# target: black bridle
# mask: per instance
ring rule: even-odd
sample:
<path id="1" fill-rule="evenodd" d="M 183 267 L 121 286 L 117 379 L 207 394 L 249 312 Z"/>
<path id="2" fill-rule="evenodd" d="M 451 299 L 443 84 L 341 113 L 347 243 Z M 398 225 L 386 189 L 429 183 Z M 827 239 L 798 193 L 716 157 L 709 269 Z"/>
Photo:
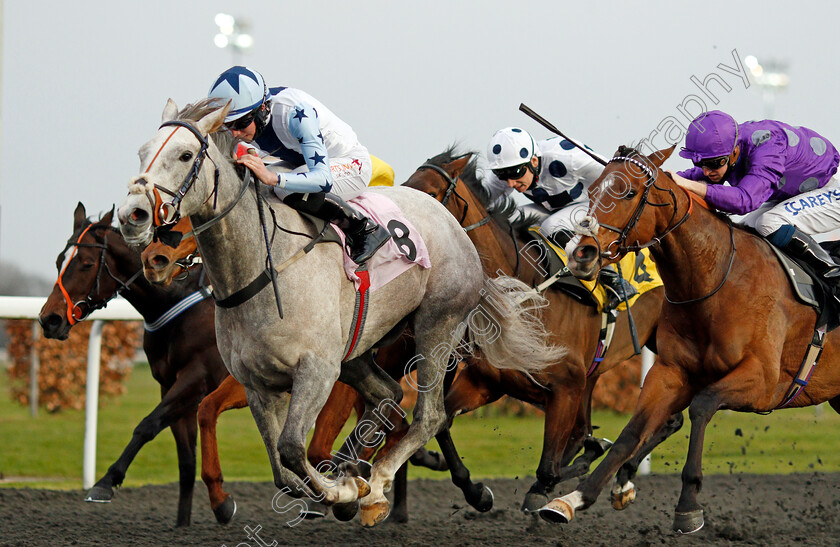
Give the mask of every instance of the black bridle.
<path id="1" fill-rule="evenodd" d="M 679 221 L 674 223 L 677 213 L 677 198 L 672 189 L 658 186 L 656 180 L 659 173 L 658 168 L 652 168 L 645 163 L 635 158 L 624 156 L 615 156 L 607 163 L 622 162 L 630 163 L 638 167 L 646 174 L 645 189 L 628 223 L 622 229 L 595 221 L 597 225 L 619 234 L 618 238 L 609 244 L 608 250 L 616 245 L 615 251 L 609 252 L 601 252 L 598 237 L 593 237 L 598 245 L 599 257 L 611 260 L 619 257 L 629 252 L 635 252 L 652 246 L 661 243 L 662 239 L 684 223 L 689 217 L 691 213 L 691 205 Z M 633 245 L 624 245 L 631 230 L 635 228 L 647 204 L 656 207 L 673 206 L 673 211 L 667 227 L 664 233 L 654 237 L 648 243 Z M 665 298 L 668 303 L 678 305 L 700 302 L 712 296 L 722 288 L 731 272 L 734 262 L 736 247 L 734 237 L 734 230 L 730 221 L 729 225 L 731 246 L 732 251 L 726 272 L 720 284 L 710 293 L 698 298 L 681 301 L 672 301 L 666 294 Z M 649 201 L 649 195 L 652 188 L 663 192 L 667 191 L 671 198 L 671 203 L 654 203 Z M 595 218 L 591 215 L 581 222 L 581 228 L 590 230 L 585 235 L 592 235 L 593 230 L 588 218 Z M 691 204 L 691 196 L 684 190 Z"/>
<path id="2" fill-rule="evenodd" d="M 459 222 L 465 232 L 469 231 L 487 224 L 490 220 L 490 216 L 486 216 L 479 221 L 469 226 L 463 227 L 463 223 L 467 215 L 469 206 L 468 202 L 458 193 L 456 189 L 458 178 L 450 176 L 446 170 L 439 166 L 426 162 L 417 169 L 432 169 L 443 177 L 447 184 L 447 188 L 441 201 L 442 205 L 446 206 L 452 194 L 464 204 L 464 210 Z"/>
<path id="3" fill-rule="evenodd" d="M 97 248 L 101 249 L 96 275 L 95 282 L 84 299 L 78 300 L 71 305 L 69 295 L 63 283 L 63 277 L 69 264 L 60 272 L 57 283 L 64 294 L 68 305 L 68 322 L 72 325 L 85 319 L 96 310 L 105 308 L 110 301 L 125 291 L 130 290 L 130 285 L 134 283 L 143 272 L 142 268 L 124 282 L 114 275 L 105 259 L 108 248 L 107 239 L 107 231 L 103 236 L 103 243 L 82 243 L 82 239 L 88 230 L 84 230 L 76 242 L 69 241 L 61 254 L 65 253 L 70 247 L 83 248 Z M 113 294 L 107 298 L 101 298 L 101 278 L 103 269 L 117 285 L 117 288 Z M 106 225 L 98 228 L 110 229 Z"/>

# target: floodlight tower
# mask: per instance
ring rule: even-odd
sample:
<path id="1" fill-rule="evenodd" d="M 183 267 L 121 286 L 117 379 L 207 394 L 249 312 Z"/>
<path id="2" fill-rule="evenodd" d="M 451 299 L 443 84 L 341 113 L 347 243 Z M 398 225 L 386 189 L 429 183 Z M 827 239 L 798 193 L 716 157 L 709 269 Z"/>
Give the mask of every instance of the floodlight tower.
<path id="1" fill-rule="evenodd" d="M 254 41 L 253 38 L 247 31 L 250 25 L 247 21 L 241 19 L 237 19 L 233 16 L 225 13 L 217 13 L 214 19 L 219 31 L 214 38 L 214 44 L 221 49 L 229 49 L 232 57 L 233 65 L 237 65 L 241 64 L 241 58 L 244 53 L 253 46 Z"/>
<path id="2" fill-rule="evenodd" d="M 749 55 L 743 61 L 753 76 L 755 83 L 761 88 L 764 107 L 764 116 L 768 119 L 773 119 L 775 102 L 777 93 L 784 91 L 789 83 L 789 77 L 787 73 L 788 66 L 787 63 L 773 59 L 766 60 L 762 65 L 755 56 Z"/>

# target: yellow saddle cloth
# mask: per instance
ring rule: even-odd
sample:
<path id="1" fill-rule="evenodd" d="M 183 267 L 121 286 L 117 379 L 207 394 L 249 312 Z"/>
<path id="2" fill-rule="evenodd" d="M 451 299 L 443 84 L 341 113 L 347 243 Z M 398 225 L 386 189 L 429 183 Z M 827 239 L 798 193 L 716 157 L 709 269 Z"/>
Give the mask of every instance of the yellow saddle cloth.
<path id="1" fill-rule="evenodd" d="M 628 300 L 631 307 L 639 296 L 650 290 L 663 285 L 662 281 L 655 264 L 648 251 L 645 249 L 636 253 L 629 253 L 620 260 L 620 270 L 626 280 L 636 289 L 637 293 Z M 607 294 L 605 288 L 596 280 L 590 281 L 578 280 L 580 284 L 588 290 L 597 304 L 598 312 L 602 311 L 607 301 Z M 565 250 L 556 245 L 542 234 L 538 226 L 528 228 L 543 244 L 555 254 L 563 266 L 567 265 L 568 259 Z M 617 309 L 623 311 L 627 309 L 627 305 L 622 302 Z M 549 275 L 556 273 L 553 267 Z M 615 265 L 609 267 L 618 270 Z"/>

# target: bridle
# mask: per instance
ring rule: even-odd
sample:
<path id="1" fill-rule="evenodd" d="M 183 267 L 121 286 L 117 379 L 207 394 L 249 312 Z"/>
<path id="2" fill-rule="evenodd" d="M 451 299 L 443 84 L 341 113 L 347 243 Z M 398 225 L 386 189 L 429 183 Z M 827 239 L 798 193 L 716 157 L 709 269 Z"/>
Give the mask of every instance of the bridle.
<path id="1" fill-rule="evenodd" d="M 459 224 L 464 228 L 465 233 L 486 224 L 490 221 L 490 215 L 486 216 L 479 221 L 469 226 L 463 227 L 463 224 L 468 212 L 469 204 L 466 199 L 459 194 L 456 189 L 458 177 L 451 177 L 446 170 L 439 166 L 426 162 L 417 169 L 429 169 L 433 170 L 442 176 L 447 183 L 447 187 L 441 201 L 442 205 L 446 206 L 452 194 L 464 204 L 464 210 L 460 219 Z"/>
<path id="2" fill-rule="evenodd" d="M 660 243 L 663 238 L 686 221 L 692 212 L 691 205 L 685 215 L 678 221 L 674 223 L 677 212 L 677 197 L 671 189 L 661 187 L 656 184 L 658 169 L 654 170 L 645 163 L 635 158 L 624 156 L 614 156 L 607 163 L 623 162 L 630 163 L 641 169 L 648 178 L 644 183 L 645 188 L 637 205 L 627 224 L 622 229 L 595 221 L 600 226 L 619 234 L 618 238 L 611 242 L 607 248 L 607 252 L 599 252 L 600 257 L 610 260 L 618 258 L 629 252 L 635 252 Z M 645 244 L 627 245 L 625 243 L 630 232 L 634 230 L 647 204 L 656 207 L 673 206 L 673 212 L 665 232 L 655 237 Z M 649 195 L 652 188 L 662 191 L 667 191 L 671 197 L 671 203 L 655 203 L 649 201 Z M 590 227 L 588 218 L 594 219 L 594 215 L 590 215 L 581 222 L 581 227 L 585 229 Z M 615 251 L 609 250 L 615 245 Z M 693 203 L 689 197 L 689 204 Z"/>
<path id="3" fill-rule="evenodd" d="M 162 150 L 180 126 L 186 128 L 194 134 L 201 144 L 201 148 L 197 154 L 189 171 L 177 192 L 172 191 L 157 184 L 154 185 L 155 202 L 154 206 L 153 223 L 155 227 L 170 225 L 176 223 L 180 218 L 180 205 L 186 193 L 196 181 L 199 174 L 205 158 L 209 158 L 214 165 L 214 189 L 212 195 L 217 196 L 219 176 L 219 169 L 215 162 L 208 154 L 209 141 L 192 125 L 186 122 L 178 120 L 171 120 L 161 124 L 159 128 L 170 126 L 175 126 L 174 130 L 164 142 L 150 163 L 145 172 L 149 171 Z M 172 201 L 164 202 L 159 192 L 164 192 L 172 197 Z"/>
<path id="4" fill-rule="evenodd" d="M 73 251 L 60 273 L 56 282 L 64 297 L 67 304 L 67 321 L 72 326 L 88 317 L 92 312 L 107 306 L 108 302 L 129 288 L 143 272 L 142 268 L 125 282 L 116 277 L 110 269 L 106 260 L 107 247 L 107 231 L 103 237 L 103 243 L 82 243 L 82 239 L 91 228 L 109 228 L 105 226 L 99 226 L 91 224 L 83 230 L 76 242 L 69 242 L 61 253 L 65 253 L 70 247 L 74 247 Z M 101 249 L 94 287 L 90 289 L 86 297 L 71 304 L 72 300 L 63 282 L 63 278 L 79 247 L 97 248 Z M 94 294 L 99 295 L 101 276 L 103 268 L 118 286 L 114 294 L 105 299 L 94 300 Z"/>
<path id="5" fill-rule="evenodd" d="M 685 193 L 689 203 L 688 209 L 681 219 L 674 223 L 677 213 L 677 197 L 671 189 L 658 186 L 655 181 L 659 172 L 658 168 L 652 168 L 645 163 L 635 158 L 624 156 L 615 156 L 607 163 L 621 162 L 630 163 L 638 167 L 646 174 L 645 189 L 630 219 L 623 229 L 598 222 L 592 214 L 588 215 L 580 224 L 580 234 L 592 236 L 598 246 L 599 256 L 610 261 L 631 252 L 635 252 L 652 246 L 661 243 L 662 239 L 684 223 L 692 213 L 694 199 L 684 188 L 680 187 Z M 626 245 L 625 243 L 630 231 L 634 229 L 647 205 L 656 207 L 673 206 L 673 212 L 665 232 L 654 237 L 646 244 Z M 723 279 L 717 287 L 707 295 L 698 298 L 682 301 L 672 301 L 666 294 L 665 298 L 668 303 L 677 305 L 694 303 L 707 299 L 719 291 L 725 283 L 733 267 L 736 250 L 734 235 L 734 230 L 730 221 L 729 225 L 731 245 L 732 249 L 729 264 Z M 593 236 L 599 226 L 619 234 L 618 238 L 610 243 L 607 248 L 607 252 L 601 252 L 599 239 Z M 671 203 L 654 203 L 649 201 L 649 195 L 652 188 L 663 192 L 667 191 L 671 198 Z M 609 250 L 615 245 L 615 251 Z"/>
<path id="6" fill-rule="evenodd" d="M 217 163 L 208 155 L 209 140 L 203 136 L 199 130 L 188 122 L 177 120 L 173 120 L 162 123 L 160 127 L 175 126 L 174 130 L 161 146 L 146 171 L 151 168 L 161 151 L 178 128 L 183 127 L 191 131 L 200 142 L 201 147 L 189 171 L 177 193 L 155 183 L 154 188 L 155 199 L 153 207 L 153 224 L 156 230 L 173 225 L 181 218 L 180 208 L 183 198 L 196 181 L 206 156 L 214 164 L 214 185 L 211 194 L 214 198 L 214 210 L 217 202 L 220 172 Z M 194 236 L 206 230 L 224 218 L 237 204 L 245 194 L 249 186 L 251 171 L 246 169 L 242 187 L 236 198 L 220 213 L 200 226 L 194 226 L 192 233 Z M 163 202 L 160 191 L 172 196 L 172 200 L 168 202 Z"/>

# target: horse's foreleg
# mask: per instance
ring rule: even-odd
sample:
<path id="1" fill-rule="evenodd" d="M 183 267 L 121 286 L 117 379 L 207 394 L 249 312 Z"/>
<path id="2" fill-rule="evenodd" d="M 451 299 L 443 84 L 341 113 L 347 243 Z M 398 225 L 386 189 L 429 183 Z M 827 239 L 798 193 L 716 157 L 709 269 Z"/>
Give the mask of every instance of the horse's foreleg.
<path id="1" fill-rule="evenodd" d="M 721 408 L 761 408 L 762 403 L 768 403 L 773 394 L 776 378 L 770 379 L 764 373 L 764 362 L 773 362 L 772 359 L 765 361 L 749 355 L 722 379 L 707 387 L 695 396 L 689 408 L 689 418 L 691 422 L 691 430 L 687 458 L 682 473 L 682 490 L 675 512 L 673 530 L 684 534 L 695 532 L 704 526 L 703 510 L 697 500 L 697 496 L 702 486 L 702 451 L 706 427 L 717 410 Z"/>
<path id="2" fill-rule="evenodd" d="M 545 409 L 543 446 L 539 464 L 536 473 L 537 480 L 526 495 L 521 509 L 526 512 L 536 512 L 548 502 L 548 494 L 552 492 L 559 480 L 559 472 L 561 455 L 564 450 L 574 424 L 573 417 L 577 415 L 586 380 L 581 366 L 578 375 L 568 377 L 552 386 L 552 392 L 546 403 Z"/>
<path id="3" fill-rule="evenodd" d="M 170 427 L 176 442 L 178 460 L 179 464 L 179 496 L 177 520 L 176 526 L 186 526 L 190 524 L 192 504 L 196 472 L 196 453 L 197 425 L 195 415 L 188 415 L 173 423 Z"/>
<path id="4" fill-rule="evenodd" d="M 321 462 L 332 460 L 332 448 L 336 439 L 350 416 L 360 397 L 356 390 L 340 381 L 335 383 L 325 405 L 318 415 L 316 420 L 314 433 L 307 449 L 307 459 L 313 467 L 317 467 Z"/>
<path id="5" fill-rule="evenodd" d="M 586 386 L 582 395 L 578 409 L 574 425 L 560 460 L 560 466 L 564 468 L 570 465 L 575 457 L 580 451 L 584 447 L 584 443 L 590 439 L 592 435 L 591 414 L 592 396 L 595 385 L 599 376 L 594 375 L 586 379 Z M 565 473 L 561 469 L 561 476 L 560 481 L 566 480 L 564 477 Z M 588 471 L 588 465 L 583 472 L 576 476 L 580 476 Z M 594 459 L 587 459 L 590 465 Z M 594 458 L 600 457 L 602 453 Z"/>
<path id="6" fill-rule="evenodd" d="M 207 488 L 212 509 L 218 522 L 226 525 L 232 518 L 236 510 L 236 504 L 232 497 L 223 490 L 223 477 L 219 457 L 216 430 L 217 421 L 221 413 L 227 410 L 246 407 L 248 403 L 244 387 L 231 376 L 227 376 L 217 389 L 203 399 L 198 408 L 198 422 L 201 433 L 200 438 L 201 456 L 201 477 Z"/>
<path id="7" fill-rule="evenodd" d="M 540 516 L 547 521 L 565 523 L 572 519 L 576 510 L 585 509 L 594 503 L 602 490 L 619 468 L 626 461 L 676 412 L 683 410 L 691 400 L 693 393 L 683 370 L 675 366 L 664 366 L 657 362 L 647 376 L 638 404 L 630 421 L 620 434 L 606 456 L 593 472 L 579 484 L 574 492 L 551 501 L 540 510 Z"/>
<path id="8" fill-rule="evenodd" d="M 450 471 L 452 481 L 463 493 L 466 500 L 472 507 L 481 512 L 489 511 L 493 507 L 494 499 L 492 491 L 481 483 L 472 483 L 470 476 L 470 472 L 458 454 L 450 433 L 449 427 L 445 426 L 435 435 Z"/>
<path id="9" fill-rule="evenodd" d="M 114 495 L 113 488 L 122 485 L 126 471 L 141 448 L 174 422 L 186 415 L 194 413 L 196 408 L 204 393 L 204 383 L 196 370 L 184 369 L 172 387 L 163 394 L 160 404 L 135 427 L 131 439 L 118 459 L 109 468 L 106 473 L 87 494 L 85 501 L 94 502 L 110 502 Z"/>
<path id="10" fill-rule="evenodd" d="M 619 510 L 625 509 L 629 504 L 635 500 L 635 486 L 632 482 L 642 461 L 661 443 L 682 428 L 684 420 L 683 413 L 679 412 L 671 416 L 663 427 L 640 448 L 635 455 L 622 465 L 616 477 L 616 481 L 612 491 L 612 505 L 614 509 Z"/>

